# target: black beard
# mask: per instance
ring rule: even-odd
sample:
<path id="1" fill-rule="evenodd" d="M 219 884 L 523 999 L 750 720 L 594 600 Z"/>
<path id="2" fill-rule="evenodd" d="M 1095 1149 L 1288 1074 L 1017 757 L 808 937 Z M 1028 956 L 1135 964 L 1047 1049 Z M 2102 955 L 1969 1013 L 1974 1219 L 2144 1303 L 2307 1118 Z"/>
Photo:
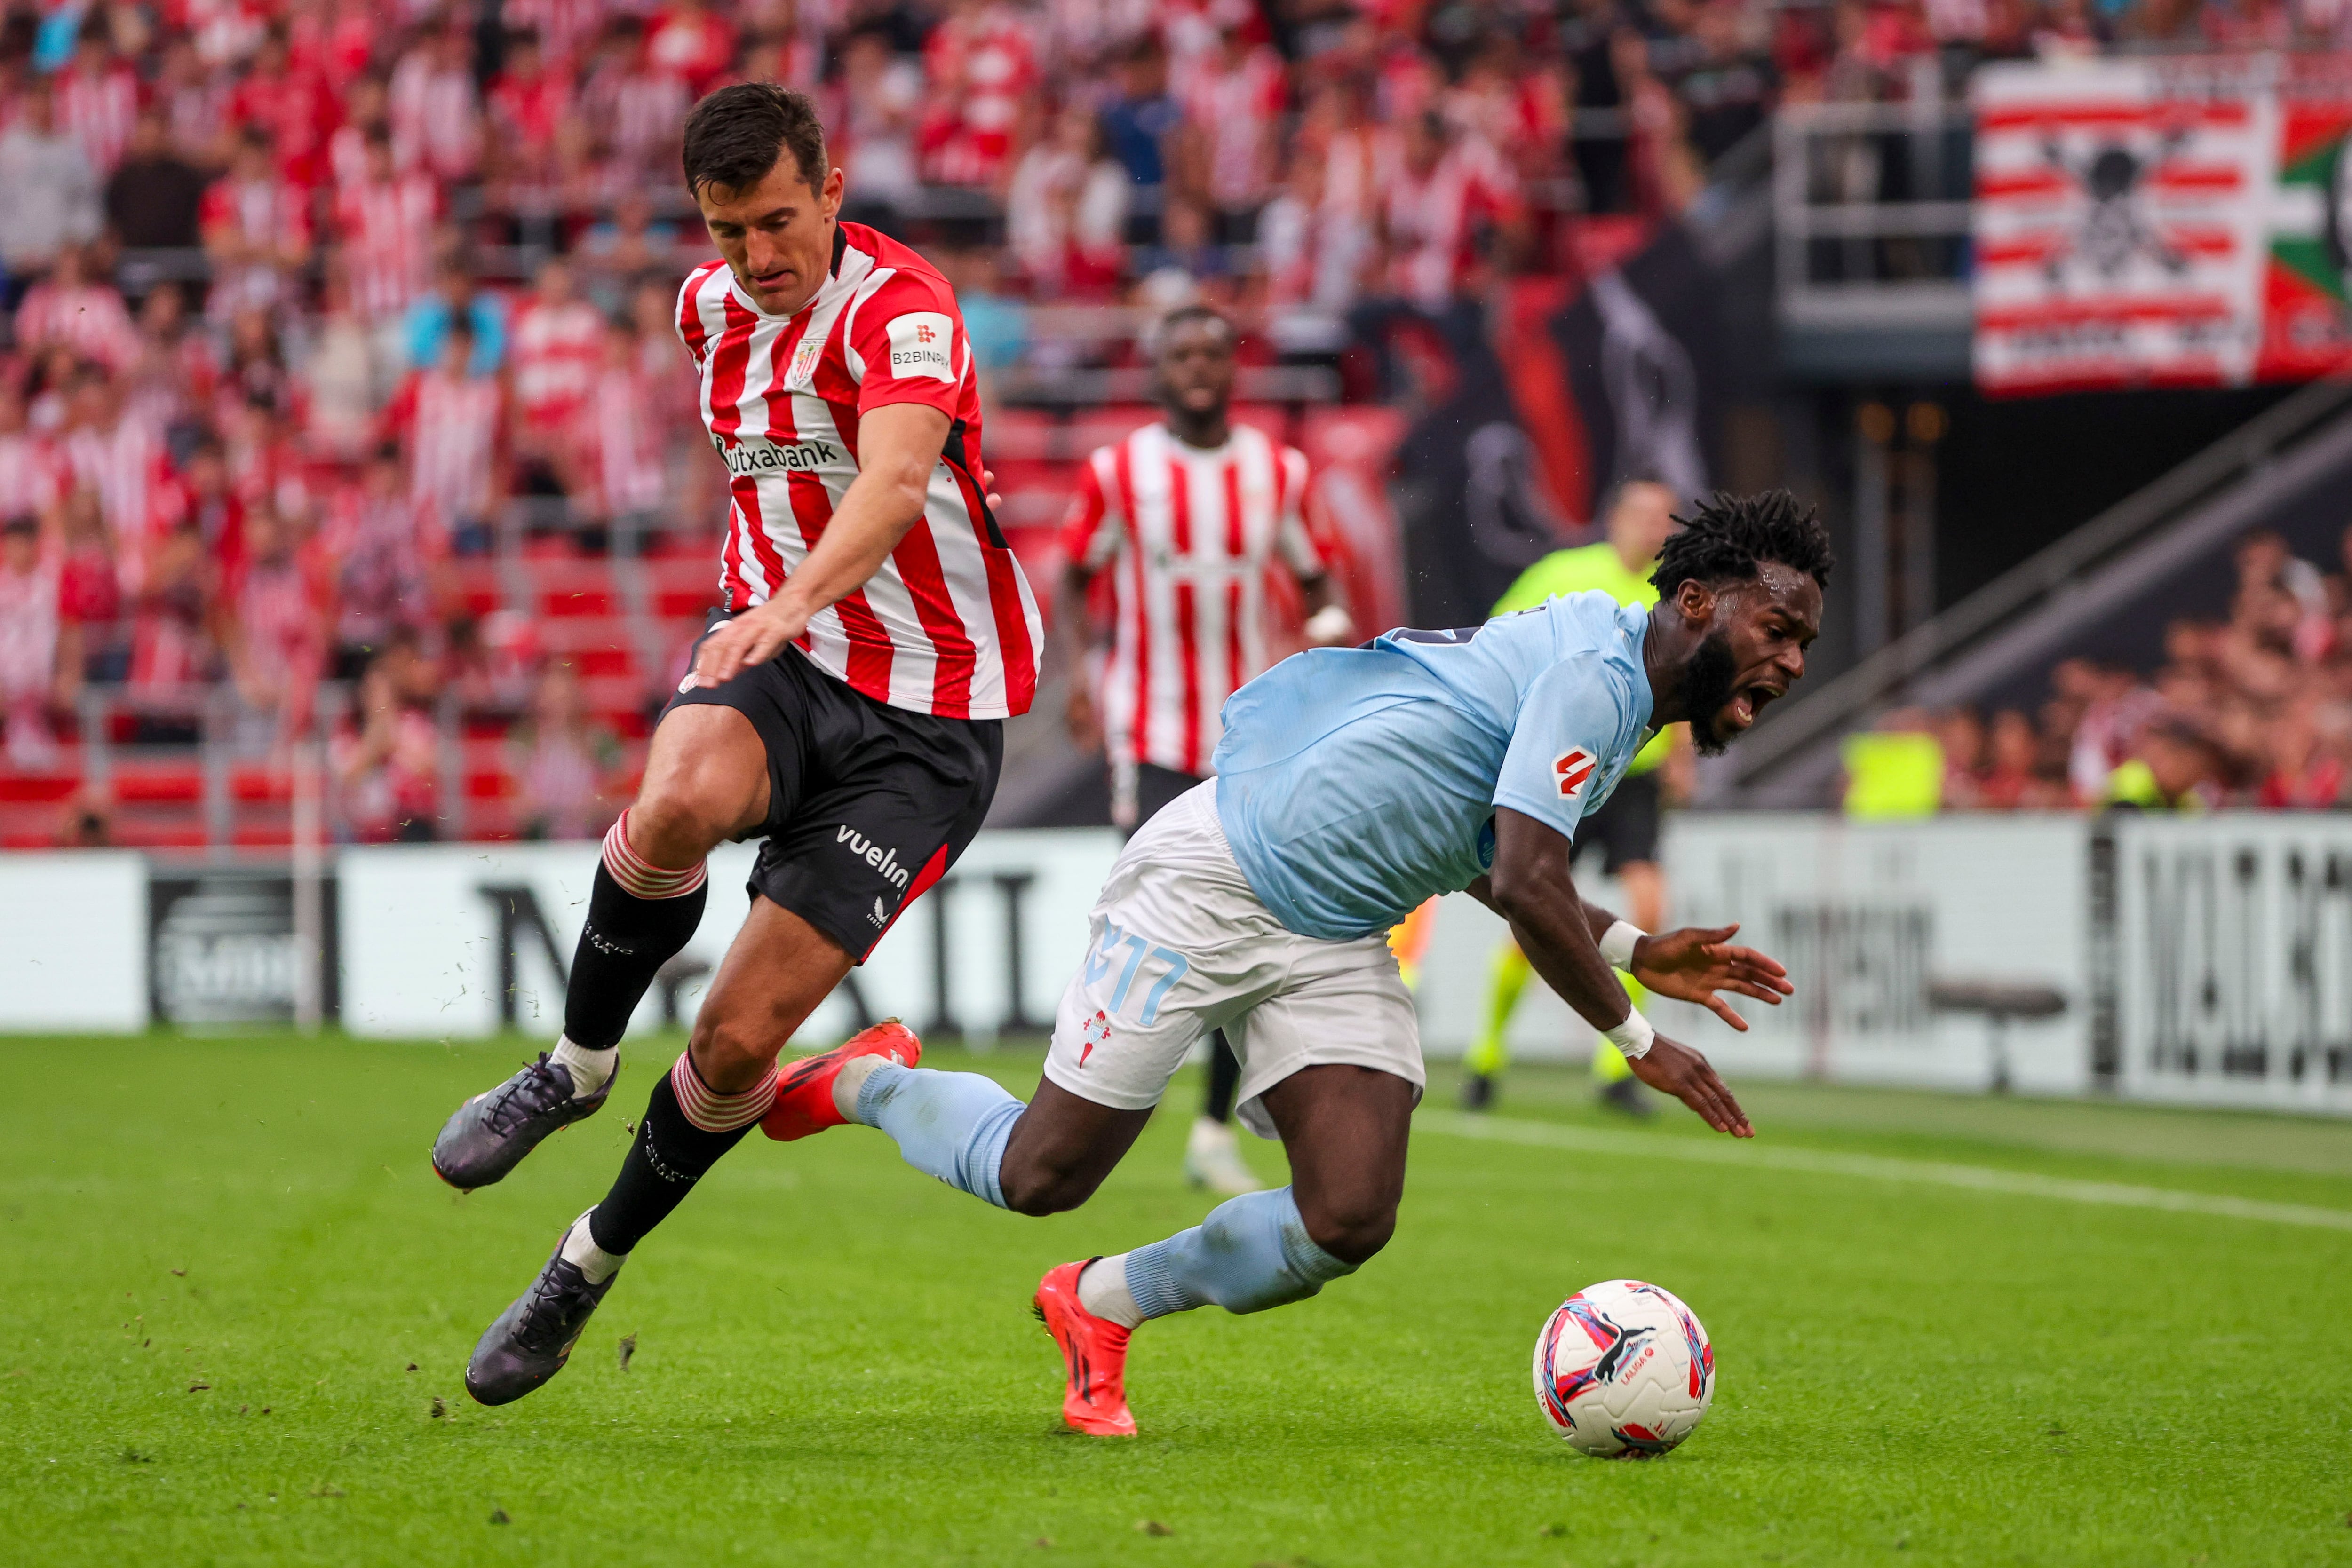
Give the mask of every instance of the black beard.
<path id="1" fill-rule="evenodd" d="M 1715 726 L 1734 695 L 1737 664 L 1726 633 L 1717 631 L 1700 642 L 1684 667 L 1682 685 L 1683 705 L 1688 717 L 1696 752 L 1706 758 L 1723 754 L 1730 737 L 1718 733 Z"/>

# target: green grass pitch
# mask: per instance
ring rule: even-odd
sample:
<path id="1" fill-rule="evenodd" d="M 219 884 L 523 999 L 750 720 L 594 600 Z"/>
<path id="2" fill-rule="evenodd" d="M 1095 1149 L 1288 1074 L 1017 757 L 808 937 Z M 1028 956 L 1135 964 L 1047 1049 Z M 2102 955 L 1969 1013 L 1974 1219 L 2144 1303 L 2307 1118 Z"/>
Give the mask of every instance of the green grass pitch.
<path id="1" fill-rule="evenodd" d="M 854 1127 L 786 1147 L 751 1138 L 632 1261 L 564 1375 L 523 1403 L 489 1412 L 465 1399 L 460 1368 L 483 1325 L 528 1281 L 563 1225 L 603 1191 L 668 1041 L 635 1045 L 613 1106 L 545 1146 L 505 1185 L 459 1199 L 429 1175 L 425 1146 L 455 1101 L 501 1078 L 523 1050 L 237 1038 L 0 1041 L 0 1561 L 15 1563 L 618 1563 L 1662 1564 L 2352 1564 L 2352 1232 L 1911 1182 L 1664 1158 L 1704 1129 L 1674 1111 L 1639 1145 L 1579 1152 L 1419 1134 L 1399 1234 L 1384 1256 L 1312 1301 L 1246 1320 L 1209 1310 L 1140 1331 L 1129 1383 L 1143 1437 L 1106 1444 L 1058 1431 L 1059 1364 L 1026 1300 L 1045 1266 L 1162 1236 L 1206 1209 L 1176 1173 L 1184 1115 L 1166 1113 L 1087 1209 L 1044 1222 L 992 1211 L 905 1168 L 880 1136 Z M 2260 1117 L 1788 1086 L 1741 1086 L 1766 1144 L 2352 1210 L 2352 1127 Z M 1666 1283 L 1702 1314 L 1720 1358 L 1714 1413 L 1682 1450 L 1647 1465 L 1583 1460 L 1548 1435 L 1528 1389 L 1529 1346 L 1549 1307 L 1582 1283 L 1624 1274 Z M 1511 1081 L 1503 1115 L 1571 1125 L 1595 1121 L 1572 1075 L 1528 1070 Z M 984 1067 L 1027 1092 L 1034 1051 L 939 1061 Z"/>

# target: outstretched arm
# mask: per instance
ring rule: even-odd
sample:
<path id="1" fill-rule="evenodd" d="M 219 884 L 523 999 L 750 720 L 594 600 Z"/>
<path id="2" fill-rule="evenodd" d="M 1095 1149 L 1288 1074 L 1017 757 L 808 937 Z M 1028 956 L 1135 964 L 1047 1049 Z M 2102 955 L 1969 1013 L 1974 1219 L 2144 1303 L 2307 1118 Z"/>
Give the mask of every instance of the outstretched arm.
<path id="1" fill-rule="evenodd" d="M 1586 1021 L 1603 1032 L 1620 1030 L 1634 1014 L 1632 1005 L 1597 942 L 1614 916 L 1585 902 L 1574 888 L 1570 873 L 1571 841 L 1542 821 L 1506 807 L 1497 809 L 1495 866 L 1484 887 L 1472 889 L 1509 922 L 1515 936 L 1537 972 Z M 1715 1129 L 1738 1136 L 1753 1136 L 1753 1129 L 1731 1093 L 1699 1052 L 1656 1034 L 1645 1051 L 1627 1051 L 1634 1072 L 1644 1083 L 1680 1099 Z"/>

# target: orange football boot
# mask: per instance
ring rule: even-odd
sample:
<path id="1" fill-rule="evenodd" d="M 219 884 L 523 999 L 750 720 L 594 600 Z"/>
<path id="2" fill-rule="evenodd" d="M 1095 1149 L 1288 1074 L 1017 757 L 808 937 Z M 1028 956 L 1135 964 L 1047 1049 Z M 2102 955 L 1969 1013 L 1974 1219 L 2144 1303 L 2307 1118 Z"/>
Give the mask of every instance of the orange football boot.
<path id="1" fill-rule="evenodd" d="M 1135 1437 L 1138 1429 L 1125 1398 L 1123 1378 L 1130 1330 L 1090 1313 L 1079 1303 L 1079 1275 L 1095 1258 L 1059 1265 L 1044 1275 L 1032 1303 L 1034 1311 L 1065 1355 L 1068 1382 L 1062 1411 L 1066 1425 L 1075 1431 L 1100 1437 Z"/>
<path id="2" fill-rule="evenodd" d="M 779 1141 L 793 1141 L 845 1123 L 837 1108 L 833 1091 L 839 1071 L 852 1058 L 879 1054 L 902 1066 L 914 1067 L 920 1061 L 920 1040 L 897 1019 L 888 1019 L 856 1034 L 837 1048 L 800 1060 L 779 1071 L 776 1099 L 760 1124 L 768 1137 Z"/>

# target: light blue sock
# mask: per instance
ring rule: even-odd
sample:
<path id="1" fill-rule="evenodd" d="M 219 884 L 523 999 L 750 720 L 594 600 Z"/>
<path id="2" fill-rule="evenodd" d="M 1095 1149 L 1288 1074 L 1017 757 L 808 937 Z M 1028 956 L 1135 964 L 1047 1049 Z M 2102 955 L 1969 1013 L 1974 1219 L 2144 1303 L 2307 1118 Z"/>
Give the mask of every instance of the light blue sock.
<path id="1" fill-rule="evenodd" d="M 1214 1302 L 1235 1313 L 1253 1312 L 1313 1296 L 1328 1281 L 1353 1272 L 1358 1268 L 1326 1252 L 1308 1236 L 1289 1186 L 1234 1197 L 1213 1209 L 1201 1225 L 1126 1255 L 1127 1289 L 1147 1320 Z"/>
<path id="2" fill-rule="evenodd" d="M 855 1118 L 892 1136 L 908 1164 L 992 1205 L 1005 1207 L 1000 1176 L 1002 1160 L 1013 1125 L 1025 1105 L 993 1081 L 981 1074 L 923 1070 L 886 1062 L 872 1071 L 859 1090 Z"/>

